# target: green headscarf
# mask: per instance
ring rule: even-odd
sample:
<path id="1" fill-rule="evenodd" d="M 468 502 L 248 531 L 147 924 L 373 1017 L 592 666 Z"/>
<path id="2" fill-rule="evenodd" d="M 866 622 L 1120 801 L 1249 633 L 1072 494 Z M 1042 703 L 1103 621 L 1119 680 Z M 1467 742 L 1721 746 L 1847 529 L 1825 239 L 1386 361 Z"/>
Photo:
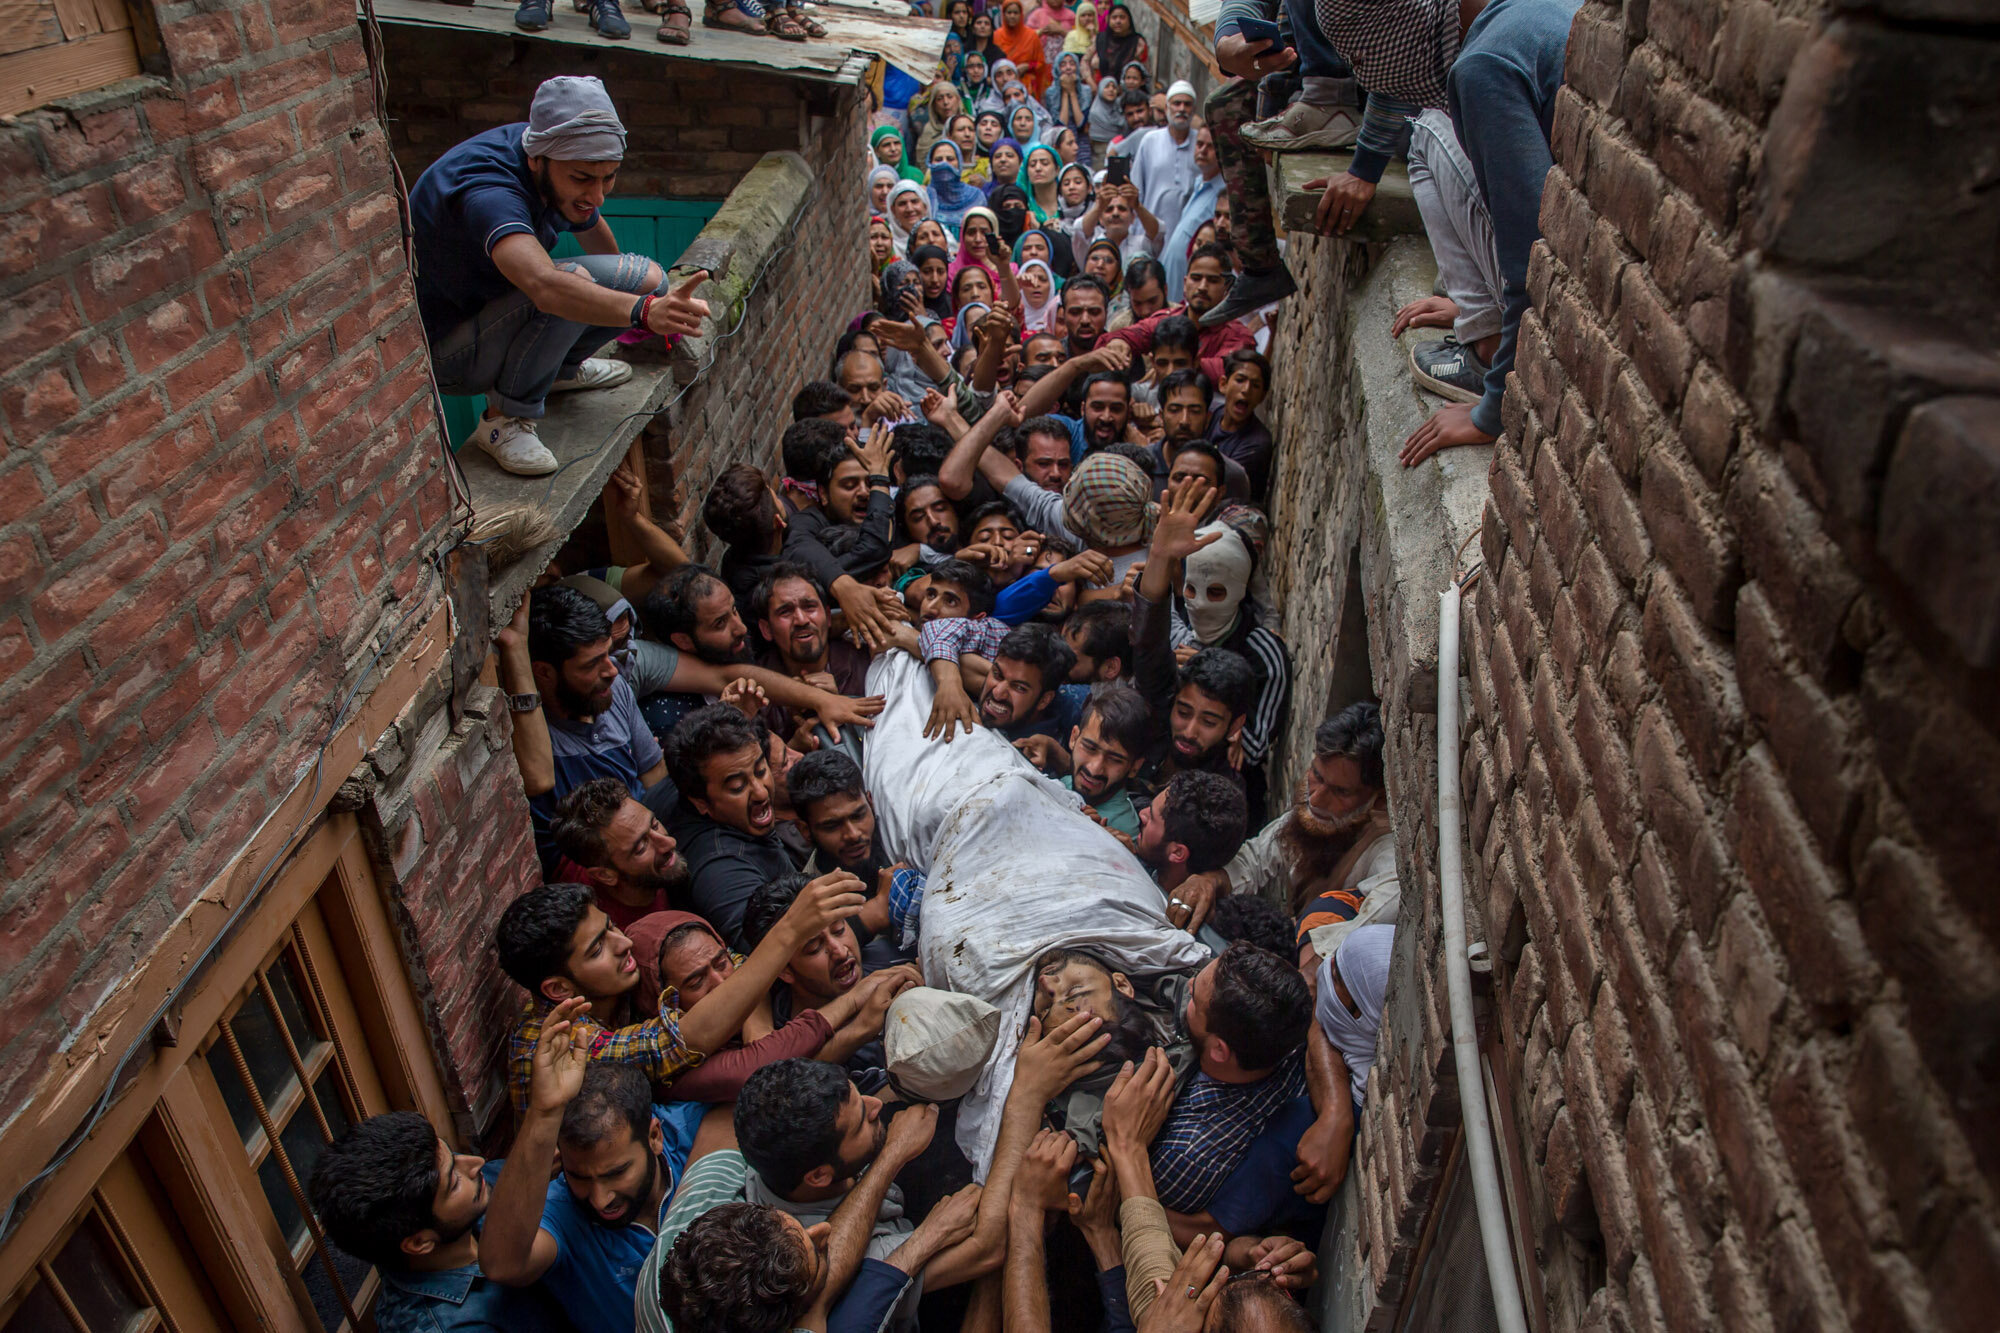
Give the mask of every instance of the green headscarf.
<path id="1" fill-rule="evenodd" d="M 891 125 L 884 125 L 875 130 L 870 137 L 870 153 L 876 162 L 881 162 L 875 148 L 886 138 L 893 138 L 902 146 L 902 156 L 895 168 L 901 178 L 921 184 L 926 180 L 924 171 L 912 163 L 908 142 L 900 130 Z"/>
<path id="2" fill-rule="evenodd" d="M 1047 154 L 1056 169 L 1057 177 L 1051 188 L 1057 190 L 1058 210 L 1060 206 L 1059 183 L 1063 164 L 1054 149 L 1046 144 L 1036 144 L 1025 150 L 1021 167 L 1018 172 L 1016 182 L 1027 195 L 1031 213 L 1037 226 L 1049 222 L 1050 214 L 1043 209 L 1036 197 L 1035 187 L 1028 173 L 1027 165 L 1036 153 Z"/>

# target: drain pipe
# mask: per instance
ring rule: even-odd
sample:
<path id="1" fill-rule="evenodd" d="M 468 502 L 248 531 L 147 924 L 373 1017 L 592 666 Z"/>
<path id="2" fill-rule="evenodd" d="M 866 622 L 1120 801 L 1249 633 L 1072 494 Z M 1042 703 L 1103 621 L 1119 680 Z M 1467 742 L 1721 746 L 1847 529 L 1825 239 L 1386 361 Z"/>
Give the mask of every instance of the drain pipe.
<path id="1" fill-rule="evenodd" d="M 1437 734 L 1439 869 L 1451 1036 L 1476 1212 L 1499 1333 L 1528 1333 L 1507 1225 L 1475 1025 L 1465 912 L 1460 764 L 1459 656 L 1461 591 L 1478 574 L 1476 566 L 1440 595 Z"/>

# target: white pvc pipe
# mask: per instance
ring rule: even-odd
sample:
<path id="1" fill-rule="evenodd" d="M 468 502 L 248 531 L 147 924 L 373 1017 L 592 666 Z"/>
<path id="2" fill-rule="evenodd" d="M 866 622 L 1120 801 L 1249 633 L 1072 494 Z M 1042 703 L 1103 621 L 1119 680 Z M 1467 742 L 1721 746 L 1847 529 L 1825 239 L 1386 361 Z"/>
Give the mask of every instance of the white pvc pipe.
<path id="1" fill-rule="evenodd" d="M 1465 916 L 1460 768 L 1459 665 L 1461 590 L 1456 581 L 1440 598 L 1437 735 L 1439 866 L 1442 918 L 1452 1044 L 1475 1204 L 1499 1333 L 1528 1333 L 1507 1225 L 1475 1025 Z"/>

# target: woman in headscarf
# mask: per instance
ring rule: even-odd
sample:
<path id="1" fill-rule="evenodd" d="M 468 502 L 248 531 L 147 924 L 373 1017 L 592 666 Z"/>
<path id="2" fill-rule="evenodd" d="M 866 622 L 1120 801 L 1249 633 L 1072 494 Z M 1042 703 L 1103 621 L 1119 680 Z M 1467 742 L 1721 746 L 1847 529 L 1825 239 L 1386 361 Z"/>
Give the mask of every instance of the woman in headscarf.
<path id="1" fill-rule="evenodd" d="M 922 124 L 916 142 L 916 158 L 921 161 L 927 161 L 931 147 L 946 136 L 950 122 L 962 112 L 962 99 L 956 86 L 948 81 L 940 80 L 934 83 L 926 95 L 922 109 Z M 918 107 L 913 103 L 911 110 L 913 125 L 918 115 Z"/>
<path id="2" fill-rule="evenodd" d="M 870 137 L 871 150 L 877 163 L 894 168 L 902 179 L 920 183 L 925 179 L 923 171 L 908 161 L 905 142 L 900 130 L 893 126 L 885 125 L 875 130 Z"/>
<path id="3" fill-rule="evenodd" d="M 1093 79 L 1120 77 L 1126 65 L 1135 62 L 1146 62 L 1149 58 L 1147 43 L 1137 31 L 1130 11 L 1123 0 L 1110 0 L 1110 4 L 1104 15 L 1105 27 L 1097 36 L 1094 53 Z"/>
<path id="4" fill-rule="evenodd" d="M 1003 0 L 1001 26 L 995 30 L 994 41 L 1019 68 L 1019 75 L 1032 95 L 1039 97 L 1049 83 L 1050 71 L 1043 55 L 1040 34 L 1026 24 L 1023 0 Z"/>
<path id="5" fill-rule="evenodd" d="M 1044 124 L 1037 114 L 1040 110 L 1039 106 L 1022 101 L 1012 106 L 1008 113 L 1007 120 L 1010 137 L 1022 146 L 1023 150 L 1039 142 Z M 1019 88 L 1023 85 L 1016 84 L 1012 87 Z"/>
<path id="6" fill-rule="evenodd" d="M 1107 292 L 1107 311 L 1123 294 L 1122 251 L 1117 243 L 1101 236 L 1087 248 L 1082 272 L 1103 284 Z"/>
<path id="7" fill-rule="evenodd" d="M 1060 0 L 1037 0 L 1036 6 L 1024 15 L 1026 25 L 1041 34 L 1043 62 L 1052 71 L 1068 34 L 1076 29 L 1078 16 L 1076 12 L 1062 4 Z"/>
<path id="8" fill-rule="evenodd" d="M 1127 63 L 1120 72 L 1121 90 L 1132 90 L 1150 94 L 1151 82 L 1148 65 L 1144 61 L 1135 60 Z"/>
<path id="9" fill-rule="evenodd" d="M 869 207 L 871 214 L 883 214 L 887 211 L 889 192 L 902 177 L 896 168 L 877 162 L 871 167 L 868 178 L 869 188 Z"/>
<path id="10" fill-rule="evenodd" d="M 1003 107 L 998 90 L 992 85 L 988 60 L 976 50 L 966 53 L 963 63 L 963 80 L 960 86 L 961 98 L 965 108 L 975 114 L 991 111 L 997 114 Z"/>
<path id="11" fill-rule="evenodd" d="M 964 56 L 963 40 L 956 34 L 948 33 L 937 67 L 936 78 L 950 80 L 955 86 L 960 77 Z"/>
<path id="12" fill-rule="evenodd" d="M 979 323 L 991 307 L 974 302 L 960 309 L 950 323 L 949 331 L 955 361 L 958 353 L 972 348 L 974 344 L 974 334 Z"/>
<path id="13" fill-rule="evenodd" d="M 979 158 L 974 119 L 970 114 L 962 111 L 951 120 L 947 135 L 959 149 L 962 163 L 970 163 Z"/>
<path id="14" fill-rule="evenodd" d="M 1009 246 L 1027 230 L 1032 220 L 1027 192 L 1017 185 L 1002 185 L 994 188 L 988 196 L 988 206 L 998 218 L 1000 238 Z"/>
<path id="15" fill-rule="evenodd" d="M 1043 224 L 1060 215 L 1060 198 L 1056 181 L 1062 167 L 1055 150 L 1046 144 L 1037 144 L 1028 150 L 1017 183 L 1027 192 L 1031 216 L 1037 225 Z"/>
<path id="16" fill-rule="evenodd" d="M 993 191 L 1003 186 L 1012 185 L 1016 182 L 1023 161 L 1023 149 L 1017 141 L 1011 138 L 1003 138 L 994 144 L 989 155 L 991 183 L 986 190 L 989 203 Z"/>
<path id="17" fill-rule="evenodd" d="M 1058 192 L 1061 205 L 1060 216 L 1065 223 L 1073 222 L 1082 216 L 1089 206 L 1092 188 L 1089 174 L 1080 164 L 1069 164 L 1062 168 L 1058 181 Z"/>
<path id="18" fill-rule="evenodd" d="M 1095 80 L 1095 91 L 1085 130 L 1090 146 L 1089 162 L 1093 167 L 1104 162 L 1110 142 L 1125 133 L 1125 122 L 1119 99 L 1122 88 L 1116 76 L 1106 75 Z"/>
<path id="19" fill-rule="evenodd" d="M 868 239 L 871 269 L 871 273 L 878 276 L 885 266 L 896 258 L 894 238 L 885 215 L 876 215 L 871 217 L 868 230 Z"/>
<path id="20" fill-rule="evenodd" d="M 972 7 L 969 0 L 952 0 L 945 11 L 950 24 L 950 35 L 958 37 L 963 49 L 970 49 L 972 42 Z"/>
<path id="21" fill-rule="evenodd" d="M 1079 135 L 1077 131 L 1067 126 L 1057 128 L 1047 140 L 1057 153 L 1059 162 L 1066 166 L 1073 164 L 1088 166 L 1088 154 L 1085 141 Z"/>
<path id="22" fill-rule="evenodd" d="M 1005 135 L 1005 119 L 1001 111 L 990 109 L 975 113 L 975 140 L 979 156 L 988 160 L 994 148 Z"/>
<path id="23" fill-rule="evenodd" d="M 1004 53 L 993 40 L 996 21 L 990 12 L 977 12 L 971 22 L 971 36 L 965 44 L 966 55 L 979 54 L 988 68 L 1004 58 Z"/>
<path id="24" fill-rule="evenodd" d="M 949 255 L 956 256 L 958 241 L 937 219 L 927 217 L 920 220 L 910 231 L 909 249 L 931 244 L 944 248 Z"/>
<path id="25" fill-rule="evenodd" d="M 1065 38 L 1061 50 L 1079 55 L 1080 60 L 1086 59 L 1092 50 L 1099 30 L 1097 7 L 1089 0 L 1082 0 L 1075 8 L 1076 21 Z"/>
<path id="26" fill-rule="evenodd" d="M 912 229 L 927 216 L 929 209 L 929 197 L 924 187 L 913 180 L 900 180 L 889 192 L 886 218 L 890 227 L 896 255 L 900 257 L 907 253 Z"/>
<path id="27" fill-rule="evenodd" d="M 1057 295 L 1060 285 L 1049 265 L 1043 259 L 1031 259 L 1021 265 L 1015 278 L 1022 294 L 1021 320 L 1024 333 L 1041 332 L 1049 327 L 1057 309 Z"/>
<path id="28" fill-rule="evenodd" d="M 984 202 L 984 195 L 978 187 L 965 184 L 962 178 L 962 169 L 956 145 L 947 139 L 933 144 L 929 157 L 929 201 L 932 215 L 950 229 L 959 227 L 967 210 Z"/>
<path id="29" fill-rule="evenodd" d="M 1056 78 L 1042 100 L 1051 125 L 1079 131 L 1088 125 L 1094 97 L 1090 85 L 1084 76 L 1080 58 L 1072 53 L 1059 53 L 1055 61 Z M 1045 141 L 1054 135 L 1045 135 Z"/>
<path id="30" fill-rule="evenodd" d="M 916 245 L 911 248 L 909 258 L 917 270 L 924 307 L 936 318 L 947 319 L 953 314 L 955 308 L 948 297 L 950 256 L 943 248 L 932 245 Z"/>

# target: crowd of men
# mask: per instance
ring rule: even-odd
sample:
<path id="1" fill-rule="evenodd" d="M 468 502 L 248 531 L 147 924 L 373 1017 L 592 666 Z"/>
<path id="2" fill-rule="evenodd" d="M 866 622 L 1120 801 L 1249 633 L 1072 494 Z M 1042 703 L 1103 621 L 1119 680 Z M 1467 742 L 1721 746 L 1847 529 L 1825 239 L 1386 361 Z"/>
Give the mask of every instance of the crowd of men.
<path id="1" fill-rule="evenodd" d="M 1272 379 L 1248 316 L 1286 294 L 1267 205 L 1241 168 L 1246 140 L 1341 133 L 1336 99 L 1358 78 L 1371 90 L 1353 184 L 1329 182 L 1330 228 L 1352 225 L 1378 151 L 1460 180 L 1451 209 L 1488 213 L 1486 251 L 1445 274 L 1486 280 L 1398 323 L 1459 322 L 1476 434 L 1510 356 L 1534 208 L 1485 194 L 1529 179 L 1555 0 L 1373 7 L 1330 0 L 1288 19 L 1311 60 L 1296 104 L 1252 125 L 1257 77 L 1290 72 L 1296 53 L 1239 36 L 1245 0 L 1229 0 L 1217 54 L 1235 75 L 1196 122 L 1192 90 L 1169 90 L 1156 128 L 1143 64 L 1128 118 L 1093 149 L 1112 160 L 1081 192 L 1025 175 L 990 207 L 960 198 L 965 155 L 1003 172 L 1005 136 L 954 125 L 953 97 L 932 91 L 939 124 L 894 126 L 899 140 L 972 143 L 873 197 L 875 294 L 760 448 L 774 463 L 725 467 L 701 498 L 704 563 L 649 512 L 643 480 L 621 467 L 601 502 L 622 566 L 551 570 L 495 644 L 544 882 L 505 907 L 493 947 L 522 1004 L 505 1053 L 516 1128 L 504 1163 L 455 1154 L 446 1133 L 407 1111 L 363 1121 L 318 1160 L 309 1189 L 328 1237 L 381 1272 L 381 1329 L 781 1329 L 1303 1329 L 1326 1205 L 1343 1183 L 1380 1025 L 1400 898 L 1375 704 L 1294 719 L 1290 653 L 1264 593 L 1277 452 L 1259 414 Z M 707 306 L 646 257 L 620 254 L 598 210 L 624 153 L 623 125 L 596 79 L 552 78 L 529 116 L 449 151 L 413 190 L 420 305 L 446 390 L 489 395 L 476 443 L 505 468 L 533 476 L 556 467 L 534 430 L 550 394 L 619 383 L 630 365 L 592 355 L 620 331 L 674 337 L 698 331 Z M 1127 971 L 1085 929 L 1038 956 L 991 1153 L 970 1162 L 948 1129 L 980 1061 L 941 1074 L 910 1059 L 902 1028 L 970 1015 L 925 956 L 926 849 L 877 817 L 902 794 L 871 786 L 866 756 L 890 662 L 907 659 L 929 703 L 921 734 L 936 747 L 992 732 L 1009 763 L 1118 841 L 1157 887 L 1160 928 L 1186 933 L 1198 965 Z M 1287 734 L 1312 757 L 1297 790 L 1272 789 L 1271 755 Z M 1390 79 L 1415 46 L 1437 67 L 1421 89 Z M 549 254 L 561 232 L 577 233 L 586 255 L 558 265 Z M 1430 422 L 1433 449 L 1468 428 Z M 1093 1307 L 1061 1299 L 1079 1273 Z"/>

